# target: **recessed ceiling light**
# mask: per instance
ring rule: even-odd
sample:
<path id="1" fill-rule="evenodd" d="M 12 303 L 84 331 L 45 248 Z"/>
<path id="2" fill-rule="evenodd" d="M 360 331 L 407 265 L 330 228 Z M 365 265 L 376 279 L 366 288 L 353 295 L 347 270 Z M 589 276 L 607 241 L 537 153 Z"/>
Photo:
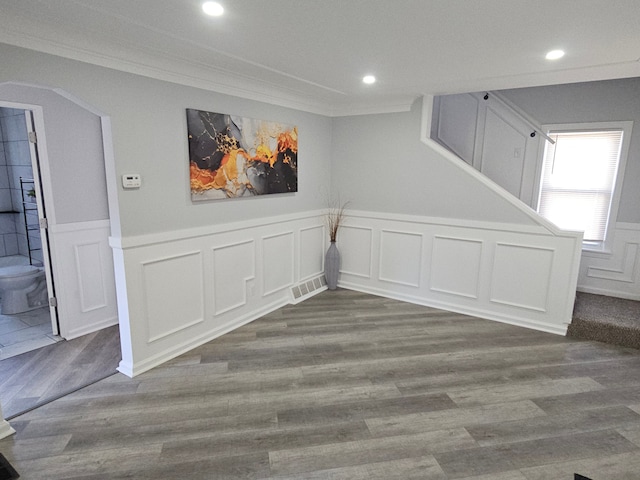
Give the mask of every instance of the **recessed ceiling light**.
<path id="1" fill-rule="evenodd" d="M 552 50 L 547 53 L 545 58 L 548 60 L 555 60 L 561 58 L 566 54 L 563 50 Z"/>
<path id="2" fill-rule="evenodd" d="M 220 16 L 224 13 L 224 9 L 220 3 L 209 1 L 202 4 L 202 8 L 204 12 L 208 15 L 213 16 Z"/>
<path id="3" fill-rule="evenodd" d="M 375 76 L 371 75 L 367 75 L 363 77 L 362 81 L 366 84 L 372 84 L 376 82 L 376 80 Z"/>

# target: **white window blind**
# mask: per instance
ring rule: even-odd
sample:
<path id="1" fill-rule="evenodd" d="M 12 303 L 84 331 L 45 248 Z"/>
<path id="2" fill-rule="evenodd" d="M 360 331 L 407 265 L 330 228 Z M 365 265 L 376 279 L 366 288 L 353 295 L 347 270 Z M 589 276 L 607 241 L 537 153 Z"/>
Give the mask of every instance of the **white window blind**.
<path id="1" fill-rule="evenodd" d="M 547 141 L 544 156 L 538 209 L 539 213 L 562 229 L 584 231 L 584 242 L 602 243 L 605 239 L 620 157 L 623 133 L 622 129 L 599 131 L 565 131 L 549 132 L 549 136 L 556 141 L 555 145 Z"/>

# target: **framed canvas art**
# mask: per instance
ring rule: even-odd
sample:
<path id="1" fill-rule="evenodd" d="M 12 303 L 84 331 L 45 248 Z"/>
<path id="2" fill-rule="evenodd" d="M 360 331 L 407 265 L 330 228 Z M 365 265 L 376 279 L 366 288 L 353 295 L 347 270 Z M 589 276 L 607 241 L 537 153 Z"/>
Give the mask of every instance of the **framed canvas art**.
<path id="1" fill-rule="evenodd" d="M 298 136 L 297 127 L 274 122 L 192 109 L 187 109 L 187 119 L 191 198 L 193 202 L 281 193 L 297 192 L 297 170 Z"/>

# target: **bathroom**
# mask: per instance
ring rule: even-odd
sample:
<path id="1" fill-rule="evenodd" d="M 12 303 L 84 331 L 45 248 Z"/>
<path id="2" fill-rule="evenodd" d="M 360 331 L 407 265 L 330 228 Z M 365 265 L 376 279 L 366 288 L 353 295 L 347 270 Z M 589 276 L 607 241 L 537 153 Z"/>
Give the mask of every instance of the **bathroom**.
<path id="1" fill-rule="evenodd" d="M 38 206 L 36 198 L 37 187 L 33 180 L 34 175 L 24 110 L 0 107 L 0 277 L 17 274 L 17 266 L 24 266 L 20 270 L 31 268 L 32 274 L 39 278 L 28 287 L 29 292 L 27 306 L 15 307 L 19 313 L 7 312 L 10 308 L 0 306 L 0 360 L 43 346 L 55 343 L 61 338 L 53 334 L 43 269 L 43 257 L 38 216 Z M 4 291 L 0 289 L 0 297 Z"/>

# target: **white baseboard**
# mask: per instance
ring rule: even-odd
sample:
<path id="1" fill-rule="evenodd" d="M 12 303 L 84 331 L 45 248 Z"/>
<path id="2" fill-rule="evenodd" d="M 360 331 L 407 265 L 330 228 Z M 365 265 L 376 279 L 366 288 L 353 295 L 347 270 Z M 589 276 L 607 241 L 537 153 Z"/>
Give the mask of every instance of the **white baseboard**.
<path id="1" fill-rule="evenodd" d="M 513 316 L 499 315 L 494 312 L 488 312 L 480 309 L 466 308 L 459 305 L 418 297 L 411 296 L 369 287 L 364 287 L 360 285 L 352 285 L 347 282 L 340 282 L 339 287 L 392 299 L 443 310 L 484 319 L 540 331 L 558 335 L 565 336 L 567 331 L 567 326 L 550 325 Z"/>
<path id="2" fill-rule="evenodd" d="M 122 360 L 119 365 L 118 371 L 132 378 L 166 362 L 195 348 L 247 324 L 282 307 L 290 302 L 280 300 L 241 317 L 220 327 L 192 339 L 184 343 L 163 351 L 134 364 Z"/>
<path id="3" fill-rule="evenodd" d="M 96 323 L 72 330 L 65 337 L 66 340 L 70 340 L 113 326 L 118 325 L 119 321 L 117 316 L 113 316 L 115 317 L 108 318 Z"/>

